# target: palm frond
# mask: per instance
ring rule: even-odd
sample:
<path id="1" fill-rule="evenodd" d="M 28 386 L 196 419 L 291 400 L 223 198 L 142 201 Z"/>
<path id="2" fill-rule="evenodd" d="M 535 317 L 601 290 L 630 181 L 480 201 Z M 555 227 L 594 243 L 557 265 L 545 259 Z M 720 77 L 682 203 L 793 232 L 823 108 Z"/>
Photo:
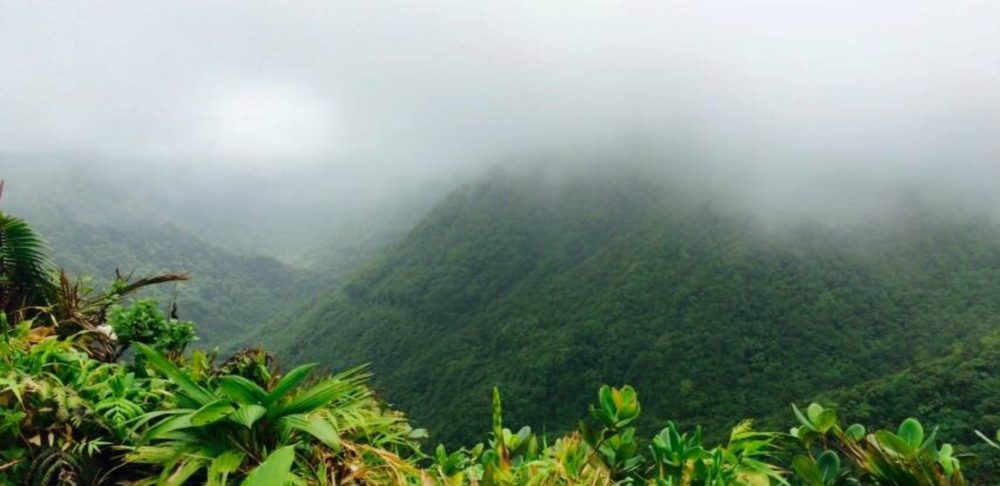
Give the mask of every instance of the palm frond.
<path id="1" fill-rule="evenodd" d="M 15 321 L 25 317 L 14 311 L 22 311 L 27 307 L 47 304 L 52 298 L 56 288 L 54 280 L 54 266 L 48 255 L 49 249 L 45 240 L 22 219 L 0 213 L 0 308 L 11 314 Z"/>

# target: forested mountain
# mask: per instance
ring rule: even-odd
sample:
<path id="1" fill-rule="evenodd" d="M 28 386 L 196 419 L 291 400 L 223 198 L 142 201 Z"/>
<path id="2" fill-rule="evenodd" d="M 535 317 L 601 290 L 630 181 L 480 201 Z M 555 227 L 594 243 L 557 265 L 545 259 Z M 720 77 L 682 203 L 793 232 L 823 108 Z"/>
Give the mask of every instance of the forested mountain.
<path id="1" fill-rule="evenodd" d="M 266 330 L 259 338 L 289 358 L 341 366 L 371 361 L 380 389 L 445 441 L 466 440 L 468 429 L 490 419 L 482 406 L 494 384 L 510 393 L 506 411 L 514 421 L 553 431 L 567 430 L 580 418 L 593 388 L 603 383 L 632 383 L 643 393 L 645 426 L 653 428 L 668 418 L 706 425 L 709 434 L 720 434 L 742 417 L 763 417 L 786 409 L 789 402 L 880 379 L 950 354 L 987 334 L 1000 319 L 1000 229 L 983 219 L 922 206 L 918 198 L 904 199 L 892 216 L 851 222 L 769 221 L 720 198 L 641 174 L 567 177 L 556 181 L 532 176 L 499 175 L 451 194 L 402 241 L 335 292 L 310 307 L 279 333 Z M 932 413 L 943 404 L 928 397 L 921 412 Z M 915 403 L 922 388 L 908 389 Z"/>

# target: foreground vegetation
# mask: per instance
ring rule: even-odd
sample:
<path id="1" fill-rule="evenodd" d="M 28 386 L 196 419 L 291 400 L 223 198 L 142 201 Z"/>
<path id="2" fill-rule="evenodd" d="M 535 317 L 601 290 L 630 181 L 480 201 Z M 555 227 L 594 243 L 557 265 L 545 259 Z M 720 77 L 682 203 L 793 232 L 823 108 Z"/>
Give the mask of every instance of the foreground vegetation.
<path id="1" fill-rule="evenodd" d="M 797 425 L 788 432 L 755 431 L 749 421 L 738 424 L 721 445 L 709 445 L 697 427 L 687 430 L 668 420 L 654 436 L 641 439 L 634 426 L 642 411 L 634 388 L 602 386 L 586 420 L 561 437 L 540 436 L 527 427 L 515 431 L 505 426 L 500 391 L 493 389 L 492 425 L 483 442 L 469 448 L 425 448 L 426 432 L 410 426 L 405 416 L 386 405 L 367 384 L 370 375 L 361 367 L 328 374 L 310 364 L 283 371 L 268 352 L 249 348 L 220 363 L 215 354 L 185 350 L 194 338 L 194 324 L 167 317 L 152 300 L 126 300 L 126 296 L 148 285 L 186 279 L 186 275 L 168 274 L 132 281 L 120 278 L 101 292 L 54 270 L 40 238 L 20 219 L 0 215 L 0 483 L 14 485 L 98 484 L 319 485 L 335 484 L 550 485 L 578 484 L 733 485 L 806 484 L 963 485 L 965 457 L 910 417 L 891 430 L 868 430 L 860 424 L 841 424 L 835 411 L 817 404 L 791 410 Z"/>

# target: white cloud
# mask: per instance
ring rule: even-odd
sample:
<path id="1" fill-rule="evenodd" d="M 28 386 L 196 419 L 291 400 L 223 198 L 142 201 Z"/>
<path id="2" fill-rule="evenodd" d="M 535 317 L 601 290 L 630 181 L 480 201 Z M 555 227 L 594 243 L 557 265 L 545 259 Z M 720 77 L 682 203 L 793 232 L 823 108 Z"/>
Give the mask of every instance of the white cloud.
<path id="1" fill-rule="evenodd" d="M 252 81 L 238 81 L 230 84 L 223 83 L 214 90 L 199 107 L 203 110 L 194 121 L 194 138 L 200 142 L 206 154 L 228 157 L 240 157 L 263 161 L 275 158 L 307 158 L 334 152 L 338 139 L 343 139 L 343 133 L 338 133 L 334 120 L 335 114 L 331 105 L 320 95 L 291 83 Z"/>

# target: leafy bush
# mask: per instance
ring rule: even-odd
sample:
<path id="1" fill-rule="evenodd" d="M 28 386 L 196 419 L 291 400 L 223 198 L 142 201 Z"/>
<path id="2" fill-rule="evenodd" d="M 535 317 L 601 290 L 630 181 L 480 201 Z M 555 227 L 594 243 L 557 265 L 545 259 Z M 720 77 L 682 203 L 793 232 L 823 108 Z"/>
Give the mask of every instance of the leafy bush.
<path id="1" fill-rule="evenodd" d="M 868 434 L 862 424 L 854 424 L 845 429 L 840 429 L 835 411 L 813 402 L 804 413 L 792 406 L 800 426 L 792 429 L 791 435 L 799 439 L 807 453 L 794 458 L 792 464 L 797 475 L 807 484 L 814 486 L 829 486 L 854 482 L 856 477 L 878 484 L 945 486 L 966 484 L 961 469 L 961 463 L 950 444 L 936 445 L 937 429 L 926 435 L 922 424 L 914 418 L 904 419 L 896 432 L 881 430 Z M 841 456 L 848 458 L 854 464 L 854 472 L 841 467 Z"/>
<path id="2" fill-rule="evenodd" d="M 140 299 L 127 307 L 117 304 L 111 307 L 108 312 L 107 322 L 123 349 L 133 344 L 146 344 L 162 352 L 176 356 L 183 352 L 187 345 L 195 339 L 194 324 L 189 321 L 179 321 L 175 319 L 167 319 L 165 315 L 159 308 L 159 304 L 154 299 Z"/>

